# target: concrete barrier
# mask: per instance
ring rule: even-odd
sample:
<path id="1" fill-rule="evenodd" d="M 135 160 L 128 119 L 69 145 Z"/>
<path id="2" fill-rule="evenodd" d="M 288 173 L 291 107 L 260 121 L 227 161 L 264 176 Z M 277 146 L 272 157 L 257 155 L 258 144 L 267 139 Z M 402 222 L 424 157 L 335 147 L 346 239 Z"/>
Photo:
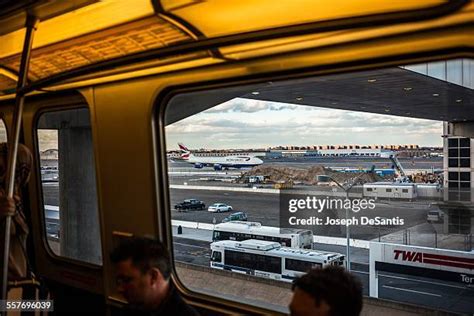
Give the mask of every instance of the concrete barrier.
<path id="1" fill-rule="evenodd" d="M 215 229 L 213 224 L 196 222 L 185 221 L 177 220 L 172 220 L 172 226 L 181 226 L 184 228 L 198 229 L 207 230 L 211 230 Z"/>
<path id="2" fill-rule="evenodd" d="M 184 185 L 170 185 L 170 188 L 175 189 L 185 189 L 200 190 L 223 191 L 246 192 L 258 193 L 262 193 L 279 194 L 280 190 L 276 189 L 256 188 L 243 188 L 237 187 L 215 186 L 206 186 Z"/>

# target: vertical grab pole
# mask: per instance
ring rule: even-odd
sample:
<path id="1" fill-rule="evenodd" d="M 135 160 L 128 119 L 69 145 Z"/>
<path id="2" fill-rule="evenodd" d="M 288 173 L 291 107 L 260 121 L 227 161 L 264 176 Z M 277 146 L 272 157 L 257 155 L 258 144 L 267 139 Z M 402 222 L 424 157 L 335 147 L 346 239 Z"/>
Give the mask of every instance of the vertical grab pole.
<path id="1" fill-rule="evenodd" d="M 28 16 L 26 22 L 26 31 L 19 72 L 19 76 L 17 86 L 17 91 L 13 116 L 13 127 L 11 135 L 9 138 L 8 151 L 7 172 L 5 180 L 7 196 L 12 198 L 14 193 L 15 169 L 16 164 L 20 130 L 21 126 L 25 95 L 20 91 L 26 86 L 28 74 L 29 63 L 34 34 L 39 20 L 33 16 Z M 6 301 L 7 295 L 8 271 L 8 263 L 10 243 L 11 216 L 6 216 L 4 223 L 3 265 L 1 271 L 1 299 Z"/>

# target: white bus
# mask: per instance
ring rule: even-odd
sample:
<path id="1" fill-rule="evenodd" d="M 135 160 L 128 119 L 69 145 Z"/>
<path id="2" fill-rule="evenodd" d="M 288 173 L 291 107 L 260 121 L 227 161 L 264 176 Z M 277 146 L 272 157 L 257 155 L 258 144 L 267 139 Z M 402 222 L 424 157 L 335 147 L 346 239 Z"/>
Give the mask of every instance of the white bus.
<path id="1" fill-rule="evenodd" d="M 311 250 L 283 247 L 277 242 L 273 242 L 251 239 L 243 241 L 232 241 L 228 240 L 215 242 L 211 243 L 212 255 L 211 253 L 210 267 L 217 269 L 230 271 L 283 281 L 290 282 L 302 275 L 312 268 L 321 268 L 331 265 L 345 267 L 345 256 L 341 254 Z"/>
<path id="2" fill-rule="evenodd" d="M 256 222 L 232 221 L 215 225 L 213 233 L 213 241 L 229 240 L 240 241 L 252 239 L 277 242 L 286 247 L 312 249 L 313 235 L 311 230 L 289 229 L 266 226 L 262 226 L 261 223 Z"/>

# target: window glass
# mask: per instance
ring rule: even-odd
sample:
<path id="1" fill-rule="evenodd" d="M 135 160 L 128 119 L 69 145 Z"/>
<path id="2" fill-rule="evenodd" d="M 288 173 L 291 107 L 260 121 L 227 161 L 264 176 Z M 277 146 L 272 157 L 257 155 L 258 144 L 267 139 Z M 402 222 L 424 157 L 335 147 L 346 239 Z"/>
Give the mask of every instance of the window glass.
<path id="1" fill-rule="evenodd" d="M 221 252 L 216 251 L 212 253 L 211 261 L 212 259 L 212 261 L 221 262 L 222 258 L 222 256 Z"/>
<path id="2" fill-rule="evenodd" d="M 470 148 L 464 148 L 460 149 L 460 157 L 469 158 L 470 156 Z"/>
<path id="3" fill-rule="evenodd" d="M 460 187 L 463 188 L 470 188 L 470 182 L 460 182 Z"/>
<path id="4" fill-rule="evenodd" d="M 448 164 L 449 167 L 458 167 L 459 165 L 459 159 L 449 159 Z"/>
<path id="5" fill-rule="evenodd" d="M 4 119 L 0 119 L 0 142 L 6 143 L 7 142 L 8 142 L 7 136 L 7 132 L 5 124 L 3 120 Z"/>
<path id="6" fill-rule="evenodd" d="M 459 166 L 464 168 L 469 167 L 471 166 L 470 159 L 460 159 L 460 164 Z"/>
<path id="7" fill-rule="evenodd" d="M 39 118 L 37 126 L 38 147 L 40 160 L 40 168 L 43 196 L 45 231 L 48 244 L 56 255 L 94 264 L 102 264 L 100 234 L 94 156 L 89 110 L 84 108 L 69 110 L 65 110 L 43 113 Z"/>
<path id="8" fill-rule="evenodd" d="M 406 268 L 407 262 L 387 260 L 395 254 L 386 252 L 378 264 L 371 265 L 371 248 L 375 244 L 388 248 L 396 245 L 400 258 L 410 258 L 409 254 L 428 251 L 448 257 L 451 250 L 464 259 L 472 257 L 466 237 L 458 235 L 460 231 L 467 231 L 464 217 L 447 215 L 453 204 L 470 202 L 471 176 L 470 163 L 469 139 L 444 135 L 443 122 L 437 114 L 448 99 L 444 96 L 454 88 L 466 101 L 473 92 L 463 84 L 455 86 L 450 81 L 460 64 L 441 62 L 430 64 L 291 80 L 264 82 L 255 85 L 226 87 L 180 94 L 172 98 L 165 111 L 165 133 L 174 257 L 179 279 L 192 290 L 241 302 L 285 311 L 291 297 L 290 283 L 294 275 L 285 275 L 288 268 L 301 272 L 314 265 L 304 256 L 321 257 L 323 251 L 343 258 L 329 262 L 321 261 L 321 266 L 342 264 L 347 257 L 346 238 L 353 240 L 356 246 L 350 247 L 351 271 L 364 284 L 364 295 L 370 296 L 372 285 L 368 275 L 379 271 L 383 277 L 377 281 L 379 298 L 424 306 L 463 313 L 474 310 L 474 302 L 461 306 L 455 302 L 470 302 L 468 285 L 455 281 L 458 292 L 449 292 L 453 284 L 438 276 L 456 272 L 449 267 L 429 266 L 437 272 Z M 276 301 L 264 295 L 253 295 L 245 291 L 248 287 L 281 293 L 286 298 Z M 321 211 L 306 207 L 307 196 L 325 204 Z M 196 199 L 204 208 L 182 210 L 186 199 Z M 246 212 L 247 221 L 233 220 L 233 212 Z M 243 241 L 255 239 L 243 248 L 227 241 Z M 354 221 L 346 236 L 345 216 Z M 291 217 L 308 220 L 303 224 L 291 224 Z M 440 295 L 446 295 L 445 302 L 425 299 Z M 297 256 L 286 247 L 303 248 Z M 218 210 L 208 207 L 214 204 L 229 205 Z M 443 290 L 427 288 L 426 284 L 438 284 Z M 222 250 L 222 262 L 216 264 L 219 255 L 215 248 Z M 197 283 L 195 273 L 200 273 L 204 282 Z M 321 218 L 322 224 L 312 223 L 313 218 Z M 376 270 L 381 267 L 390 266 L 390 271 Z M 466 118 L 457 112 L 457 121 Z M 399 285 L 400 280 L 408 280 L 409 284 Z M 291 213 L 291 200 L 296 210 Z M 310 230 L 312 236 L 301 233 Z M 467 120 L 472 113 L 465 111 Z M 425 70 L 422 74 L 412 69 Z"/>
<path id="9" fill-rule="evenodd" d="M 455 181 L 449 181 L 449 188 L 458 188 L 459 186 L 459 182 Z"/>
<path id="10" fill-rule="evenodd" d="M 457 138 L 452 138 L 448 139 L 448 144 L 449 148 L 458 148 L 459 146 L 459 139 Z"/>
<path id="11" fill-rule="evenodd" d="M 461 147 L 470 148 L 470 138 L 460 138 L 459 141 L 459 146 Z"/>
<path id="12" fill-rule="evenodd" d="M 449 172 L 449 178 L 450 182 L 452 180 L 459 180 L 459 173 L 457 172 Z"/>
<path id="13" fill-rule="evenodd" d="M 455 148 L 457 149 L 449 149 L 448 154 L 450 158 L 454 158 L 459 157 L 459 149 Z"/>
<path id="14" fill-rule="evenodd" d="M 444 61 L 440 61 L 442 62 L 434 62 L 428 63 L 428 75 L 431 77 L 443 80 L 446 80 L 446 62 Z"/>
<path id="15" fill-rule="evenodd" d="M 452 83 L 460 85 L 462 84 L 462 72 L 463 74 L 462 67 L 462 60 L 454 60 L 452 61 L 448 61 L 447 64 L 447 80 Z"/>
<path id="16" fill-rule="evenodd" d="M 448 213 L 449 225 L 449 229 L 450 233 L 457 234 L 470 234 L 470 229 L 471 223 L 470 225 L 471 217 L 472 213 L 464 209 L 455 208 L 449 210 Z"/>
<path id="17" fill-rule="evenodd" d="M 469 172 L 461 172 L 460 175 L 460 180 L 463 181 L 470 181 L 471 179 L 471 173 Z"/>

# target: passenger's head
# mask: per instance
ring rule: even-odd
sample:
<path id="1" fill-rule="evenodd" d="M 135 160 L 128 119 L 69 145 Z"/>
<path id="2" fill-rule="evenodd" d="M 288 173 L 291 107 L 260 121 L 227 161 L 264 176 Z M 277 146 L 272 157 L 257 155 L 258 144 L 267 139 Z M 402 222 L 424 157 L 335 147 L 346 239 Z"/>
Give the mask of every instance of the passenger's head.
<path id="1" fill-rule="evenodd" d="M 312 315 L 319 316 L 356 316 L 360 314 L 362 307 L 362 287 L 360 282 L 352 275 L 340 267 L 331 267 L 333 266 L 322 269 L 313 269 L 309 272 L 296 280 L 293 286 L 294 293 L 289 308 L 292 316 Z"/>
<path id="2" fill-rule="evenodd" d="M 117 289 L 133 307 L 147 310 L 157 307 L 166 296 L 169 289 L 170 267 L 170 257 L 168 251 L 161 242 L 147 238 L 130 238 L 123 241 L 111 254 L 111 261 L 115 264 L 117 272 Z"/>
<path id="3" fill-rule="evenodd" d="M 15 194 L 18 194 L 22 187 L 28 183 L 30 177 L 33 161 L 33 157 L 30 151 L 26 146 L 22 144 L 18 144 L 17 161 L 16 169 L 15 174 Z M 0 181 L 4 187 L 5 184 L 8 162 L 8 147 L 7 143 L 0 143 Z"/>

